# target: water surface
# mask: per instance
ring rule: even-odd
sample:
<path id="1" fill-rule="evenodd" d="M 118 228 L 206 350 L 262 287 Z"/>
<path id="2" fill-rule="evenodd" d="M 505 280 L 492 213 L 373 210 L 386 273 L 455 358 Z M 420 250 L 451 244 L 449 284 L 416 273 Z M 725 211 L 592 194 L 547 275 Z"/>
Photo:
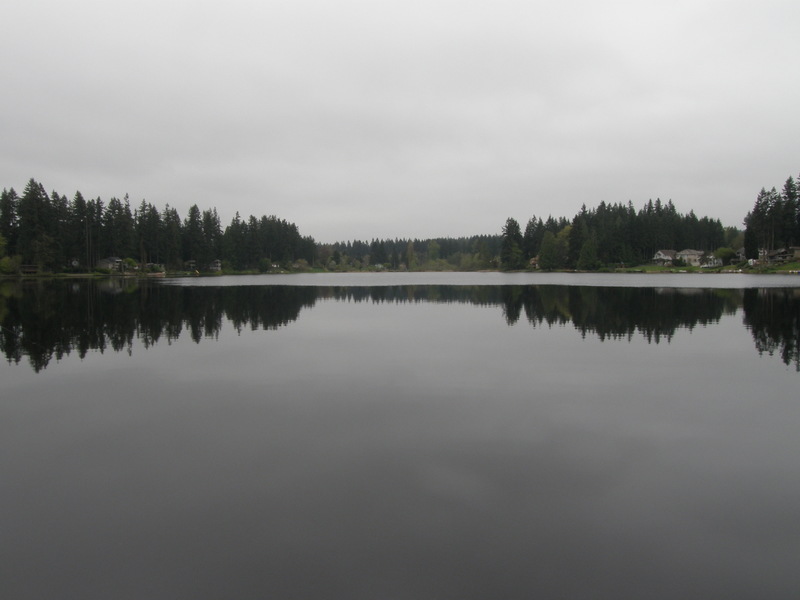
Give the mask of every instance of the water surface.
<path id="1" fill-rule="evenodd" d="M 790 286 L 700 288 L 683 282 L 655 287 L 608 285 L 519 284 L 485 285 L 480 277 L 427 283 L 381 274 L 386 284 L 361 285 L 346 278 L 273 283 L 273 278 L 190 279 L 171 283 L 103 282 L 44 282 L 0 287 L 0 347 L 9 362 L 0 365 L 1 597 L 6 598 L 366 598 L 787 598 L 798 591 L 800 472 L 798 361 L 800 293 Z"/>

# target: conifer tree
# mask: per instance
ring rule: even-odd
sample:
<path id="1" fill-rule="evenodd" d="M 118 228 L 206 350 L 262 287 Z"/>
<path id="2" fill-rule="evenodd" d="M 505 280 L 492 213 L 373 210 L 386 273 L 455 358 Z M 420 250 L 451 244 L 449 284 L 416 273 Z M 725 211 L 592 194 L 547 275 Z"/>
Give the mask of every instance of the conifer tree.
<path id="1" fill-rule="evenodd" d="M 501 260 L 501 267 L 506 270 L 518 269 L 523 268 L 524 263 L 524 259 L 522 251 L 522 242 L 523 240 L 519 224 L 514 218 L 508 218 L 503 229 L 503 239 L 500 258 Z"/>
<path id="2" fill-rule="evenodd" d="M 6 190 L 5 187 L 0 195 L 0 233 L 6 241 L 6 253 L 11 256 L 17 254 L 17 246 L 18 224 L 17 210 L 18 198 L 16 193 L 13 188 Z"/>

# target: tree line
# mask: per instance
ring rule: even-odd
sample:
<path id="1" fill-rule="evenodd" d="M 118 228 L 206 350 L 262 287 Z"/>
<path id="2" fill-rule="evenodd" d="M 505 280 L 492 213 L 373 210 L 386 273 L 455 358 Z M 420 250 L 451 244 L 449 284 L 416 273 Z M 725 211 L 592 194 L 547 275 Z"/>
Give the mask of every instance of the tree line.
<path id="1" fill-rule="evenodd" d="M 219 260 L 231 270 L 267 270 L 274 264 L 286 265 L 298 260 L 314 262 L 316 245 L 312 238 L 301 236 L 296 225 L 274 216 L 250 217 L 245 221 L 237 213 L 229 225 L 223 229 L 216 208 L 202 210 L 196 205 L 191 206 L 185 219 L 181 219 L 176 209 L 167 205 L 162 211 L 144 200 L 133 210 L 129 198 L 111 198 L 107 203 L 99 198 L 87 200 L 79 191 L 70 199 L 54 191 L 48 194 L 42 184 L 31 178 L 20 196 L 12 189 L 4 189 L 0 195 L 0 272 L 15 273 L 21 265 L 34 265 L 41 270 L 54 272 L 92 270 L 102 258 L 114 257 L 176 269 L 185 268 L 188 262 L 200 270 L 207 270 L 211 262 Z"/>
<path id="2" fill-rule="evenodd" d="M 763 187 L 758 194 L 752 210 L 745 217 L 745 232 L 744 245 L 747 257 L 754 259 L 759 258 L 759 249 L 769 253 L 777 249 L 800 245 L 800 198 L 796 181 L 790 176 L 779 193 L 774 186 L 768 191 Z"/>
<path id="3" fill-rule="evenodd" d="M 594 209 L 587 209 L 585 205 L 572 219 L 549 217 L 545 220 L 532 216 L 523 231 L 515 218 L 508 218 L 502 230 L 500 264 L 503 269 L 526 269 L 533 260 L 542 270 L 569 269 L 590 270 L 620 265 L 631 266 L 649 262 L 659 249 L 692 249 L 711 252 L 734 240 L 739 232 L 736 228 L 724 228 L 719 220 L 705 216 L 700 218 L 692 211 L 685 215 L 678 212 L 671 201 L 649 200 L 638 212 L 631 202 L 610 204 L 602 202 Z"/>
<path id="4" fill-rule="evenodd" d="M 651 200 L 637 210 L 632 203 L 601 203 L 594 209 L 583 207 L 572 219 L 531 216 L 523 230 L 516 219 L 508 217 L 500 234 L 452 238 L 411 239 L 407 238 L 360 240 L 322 244 L 300 234 L 297 226 L 275 216 L 241 218 L 239 212 L 224 229 L 215 208 L 204 210 L 193 204 L 184 220 L 172 206 L 160 210 L 144 200 L 134 209 L 127 196 L 104 201 L 99 198 L 87 200 L 78 191 L 71 200 L 55 192 L 48 194 L 40 183 L 31 178 L 20 196 L 11 188 L 0 193 L 0 273 L 16 273 L 21 265 L 34 265 L 42 271 L 80 271 L 94 269 L 100 259 L 115 256 L 145 265 L 152 264 L 174 269 L 194 268 L 205 271 L 213 261 L 220 260 L 225 271 L 267 271 L 277 266 L 285 268 L 298 262 L 333 271 L 366 269 L 435 270 L 526 269 L 533 263 L 540 268 L 589 270 L 650 262 L 656 250 L 689 248 L 730 258 L 743 245 L 748 258 L 758 258 L 758 251 L 800 245 L 800 196 L 795 180 L 791 176 L 780 191 L 762 189 L 746 218 L 744 234 L 734 227 L 724 228 L 718 219 L 678 212 L 671 201 Z"/>
<path id="5" fill-rule="evenodd" d="M 369 242 L 358 240 L 318 245 L 317 257 L 319 265 L 330 270 L 345 270 L 369 268 L 374 269 L 442 271 L 443 270 L 457 270 L 466 271 L 495 268 L 498 266 L 497 259 L 502 239 L 499 235 L 476 235 L 471 237 L 414 239 L 403 238 L 389 239 L 373 239 Z"/>

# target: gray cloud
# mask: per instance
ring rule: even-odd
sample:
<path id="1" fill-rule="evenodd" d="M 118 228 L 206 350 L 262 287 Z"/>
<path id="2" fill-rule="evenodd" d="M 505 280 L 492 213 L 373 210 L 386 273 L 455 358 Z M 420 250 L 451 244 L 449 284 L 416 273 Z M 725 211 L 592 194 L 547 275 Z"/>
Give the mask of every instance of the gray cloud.
<path id="1" fill-rule="evenodd" d="M 798 169 L 795 138 L 800 125 L 795 58 L 800 46 L 795 30 L 800 10 L 794 2 L 705 1 L 664 3 L 567 1 L 559 4 L 515 1 L 477 2 L 322 2 L 311 0 L 288 2 L 54 2 L 34 0 L 11 7 L 0 42 L 2 93 L 0 186 L 22 188 L 30 176 L 61 193 L 103 197 L 124 196 L 177 207 L 184 216 L 189 205 L 216 206 L 226 223 L 237 210 L 243 215 L 278 214 L 322 242 L 351 238 L 452 235 L 497 232 L 507 216 L 572 215 L 584 204 L 672 199 L 680 210 L 720 217 L 726 225 L 740 225 L 761 186 L 778 186 Z"/>

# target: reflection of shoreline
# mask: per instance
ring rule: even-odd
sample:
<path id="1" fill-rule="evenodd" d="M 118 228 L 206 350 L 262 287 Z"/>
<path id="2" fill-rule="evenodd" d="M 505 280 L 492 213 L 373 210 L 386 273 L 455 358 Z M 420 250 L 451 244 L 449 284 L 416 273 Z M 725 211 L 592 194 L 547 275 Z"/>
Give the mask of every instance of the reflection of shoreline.
<path id="1" fill-rule="evenodd" d="M 272 274 L 169 278 L 162 282 L 166 285 L 201 287 L 211 287 L 224 285 L 249 286 L 279 285 L 284 286 L 345 287 L 371 287 L 421 285 L 509 286 L 520 285 L 561 285 L 599 287 L 653 287 L 695 289 L 738 289 L 770 287 L 800 287 L 800 278 L 780 274 L 724 273 L 715 274 L 701 273 L 633 273 L 515 272 L 483 271 L 475 272 L 365 272 Z"/>
<path id="2" fill-rule="evenodd" d="M 794 364 L 796 370 L 800 373 L 800 289 L 769 290 L 765 289 L 750 289 L 745 291 L 743 298 L 744 316 L 744 324 L 751 331 L 758 354 L 779 355 L 784 364 L 789 365 Z"/>
<path id="3" fill-rule="evenodd" d="M 50 362 L 74 351 L 83 358 L 89 350 L 131 351 L 135 338 L 147 347 L 161 340 L 172 341 L 187 333 L 195 342 L 216 337 L 226 321 L 236 329 L 278 329 L 297 320 L 303 308 L 313 307 L 318 300 L 381 303 L 462 303 L 500 308 L 508 325 L 526 322 L 534 327 L 541 325 L 571 325 L 584 336 L 591 334 L 602 340 L 628 338 L 638 334 L 651 343 L 670 340 L 677 330 L 716 323 L 724 314 L 734 314 L 743 306 L 746 324 L 753 334 L 758 352 L 779 353 L 786 364 L 799 364 L 797 336 L 800 288 L 714 289 L 675 287 L 607 287 L 550 285 L 532 286 L 439 285 L 323 286 L 252 285 L 246 286 L 164 285 L 135 279 L 118 278 L 98 280 L 33 280 L 0 284 L 0 348 L 9 362 L 19 363 L 25 356 L 37 372 Z"/>

